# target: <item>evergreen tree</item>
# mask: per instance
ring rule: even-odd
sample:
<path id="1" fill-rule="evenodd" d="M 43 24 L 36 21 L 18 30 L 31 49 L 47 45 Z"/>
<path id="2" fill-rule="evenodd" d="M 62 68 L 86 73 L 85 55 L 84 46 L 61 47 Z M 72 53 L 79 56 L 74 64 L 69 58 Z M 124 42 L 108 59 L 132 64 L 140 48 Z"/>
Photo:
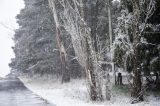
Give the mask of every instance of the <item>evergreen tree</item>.
<path id="1" fill-rule="evenodd" d="M 43 75 L 47 74 L 54 75 L 58 75 L 56 76 L 62 75 L 63 71 L 62 73 L 61 66 L 59 56 L 59 52 L 57 48 L 57 43 L 55 33 L 55 24 L 53 20 L 53 16 L 50 9 L 48 5 L 48 1 L 46 0 L 25 0 L 25 7 L 17 17 L 17 21 L 20 26 L 20 28 L 16 30 L 16 32 L 14 36 L 15 46 L 13 48 L 15 55 L 15 57 L 10 65 L 11 69 L 22 73 L 26 73 L 31 75 L 38 74 Z M 69 63 L 68 64 L 72 67 L 69 67 L 70 73 L 68 74 L 70 74 L 74 73 L 72 77 L 76 77 L 79 76 L 80 78 L 83 73 L 82 74 L 82 70 L 77 62 L 78 61 L 73 60 Z M 72 59 L 74 55 L 74 51 L 68 37 L 66 38 L 62 36 L 66 43 L 65 43 L 68 48 L 68 50 L 72 56 L 70 56 L 70 60 Z M 73 69 L 77 68 L 76 73 Z M 73 66 L 69 64 L 71 64 L 76 64 Z M 71 47 L 69 47 L 70 44 Z"/>
<path id="2" fill-rule="evenodd" d="M 136 100 L 143 100 L 143 90 L 141 77 L 143 72 L 143 65 L 148 65 L 151 57 L 151 56 L 148 55 L 152 52 L 147 50 L 147 49 L 150 43 L 147 41 L 146 32 L 148 30 L 148 26 L 152 26 L 154 24 L 152 23 L 148 22 L 152 20 L 152 17 L 156 17 L 154 16 L 155 12 L 160 8 L 158 6 L 157 8 L 158 1 L 156 0 L 151 0 L 153 1 L 147 0 L 144 2 L 142 2 L 134 0 L 121 0 L 121 5 L 122 4 L 121 9 L 122 7 L 121 15 L 122 16 L 118 18 L 118 24 L 117 33 L 115 41 L 115 61 L 117 66 L 122 67 L 127 71 L 133 73 L 132 94 L 132 96 L 136 98 Z M 147 71 L 148 69 L 144 70 Z"/>

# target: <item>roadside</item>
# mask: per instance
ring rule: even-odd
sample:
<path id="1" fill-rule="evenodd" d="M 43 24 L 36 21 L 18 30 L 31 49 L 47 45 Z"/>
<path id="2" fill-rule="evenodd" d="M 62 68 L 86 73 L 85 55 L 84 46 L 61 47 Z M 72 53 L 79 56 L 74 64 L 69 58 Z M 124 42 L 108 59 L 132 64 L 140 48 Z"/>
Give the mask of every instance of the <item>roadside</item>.
<path id="1" fill-rule="evenodd" d="M 25 86 L 26 86 L 32 91 L 43 98 L 52 103 L 56 104 L 56 106 L 159 106 L 160 102 L 160 101 L 152 95 L 146 98 L 144 102 L 139 103 L 132 105 L 134 104 L 130 104 L 130 97 L 128 93 L 125 90 L 125 89 L 122 91 L 118 90 L 120 89 L 114 88 L 114 90 L 112 93 L 112 97 L 111 101 L 99 102 L 98 103 L 92 102 L 89 99 L 89 98 L 86 81 L 84 80 L 77 79 L 73 80 L 69 83 L 65 84 L 61 84 L 60 80 L 54 79 L 50 80 L 36 79 L 32 79 L 25 77 L 20 77 L 21 81 L 24 82 Z"/>

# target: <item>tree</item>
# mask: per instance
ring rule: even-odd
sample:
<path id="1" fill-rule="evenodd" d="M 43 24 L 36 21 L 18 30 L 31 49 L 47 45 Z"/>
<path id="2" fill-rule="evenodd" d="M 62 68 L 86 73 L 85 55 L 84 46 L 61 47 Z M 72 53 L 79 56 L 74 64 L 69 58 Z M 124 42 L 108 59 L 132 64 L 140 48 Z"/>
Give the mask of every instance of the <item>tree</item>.
<path id="1" fill-rule="evenodd" d="M 17 21 L 20 26 L 20 28 L 16 30 L 16 32 L 14 36 L 15 45 L 13 48 L 15 55 L 15 57 L 10 65 L 11 66 L 13 71 L 17 71 L 24 74 L 24 73 L 28 74 L 32 76 L 38 75 L 45 76 L 55 76 L 61 77 L 62 75 L 62 82 L 66 82 L 70 80 L 70 77 L 75 78 L 84 76 L 83 70 L 75 58 L 75 55 L 74 50 L 71 43 L 71 39 L 68 35 L 68 33 L 64 30 L 60 32 L 60 36 L 57 37 L 56 34 L 55 25 L 52 13 L 48 5 L 49 5 L 48 1 L 46 0 L 25 0 L 25 7 L 17 17 Z M 65 64 L 61 64 L 61 60 L 64 61 Z M 62 59 L 58 58 L 60 54 L 61 54 Z M 57 40 L 61 43 L 57 44 Z M 62 72 L 62 68 L 66 70 Z M 66 51 L 63 49 L 67 47 Z M 63 52 L 66 52 L 64 56 Z M 60 49 L 56 49 L 60 47 Z"/>
<path id="2" fill-rule="evenodd" d="M 86 75 L 89 83 L 90 89 L 90 96 L 92 100 L 102 100 L 104 99 L 104 95 L 102 94 L 103 88 L 102 86 L 108 81 L 107 77 L 105 80 L 106 82 L 102 81 L 104 76 L 108 76 L 109 71 L 111 67 L 106 67 L 110 62 L 110 57 L 108 57 L 110 45 L 109 47 L 108 43 L 109 45 L 108 26 L 108 16 L 106 12 L 106 0 L 72 0 L 68 1 L 64 0 L 49 0 L 51 9 L 53 13 L 54 17 L 54 20 L 58 23 L 57 25 L 61 31 L 64 29 L 66 30 L 71 38 L 73 47 L 76 55 L 77 56 L 76 58 L 79 62 L 82 67 L 86 70 Z M 110 99 L 110 92 L 109 92 L 105 94 L 109 95 L 107 99 Z M 114 15 L 113 19 L 116 19 L 115 13 Z M 115 9 L 116 11 L 116 5 L 114 5 Z M 110 88 L 105 88 L 108 89 Z"/>
<path id="3" fill-rule="evenodd" d="M 57 12 L 55 8 L 55 4 L 53 2 L 49 1 L 49 4 L 51 8 L 52 8 L 54 12 L 53 11 L 53 15 L 56 25 L 56 36 L 58 47 L 59 49 L 61 62 L 63 74 L 62 75 L 62 83 L 65 82 L 71 81 L 70 80 L 68 65 L 67 65 L 69 61 L 68 62 L 67 53 L 65 49 L 61 34 L 60 33 L 60 24 L 58 19 Z"/>
<path id="4" fill-rule="evenodd" d="M 14 51 L 15 55 L 14 64 L 13 69 L 18 71 L 22 73 L 27 73 L 31 75 L 36 74 L 44 75 L 47 74 L 55 74 L 60 75 L 61 73 L 59 69 L 60 65 L 59 66 L 58 52 L 54 51 L 56 47 L 56 42 L 53 38 L 55 32 L 53 27 L 54 23 L 52 17 L 52 15 L 48 6 L 48 2 L 45 0 L 26 0 L 25 3 L 25 7 L 17 17 L 18 21 L 17 21 L 20 26 L 20 28 L 16 30 L 16 33 L 14 37 L 15 44 Z"/>
<path id="5" fill-rule="evenodd" d="M 99 74 L 98 74 L 101 70 L 99 66 L 98 57 L 96 51 L 95 46 L 93 46 L 95 43 L 93 45 L 92 35 L 96 33 L 91 32 L 95 30 L 95 28 L 91 28 L 87 26 L 87 24 L 84 19 L 86 18 L 83 16 L 85 13 L 86 12 L 83 9 L 85 8 L 79 7 L 83 5 L 83 1 L 74 1 L 76 0 L 71 1 L 67 1 L 63 0 L 59 1 L 54 0 L 50 0 L 50 5 L 52 9 L 53 13 L 60 21 L 60 23 L 64 28 L 70 35 L 72 39 L 72 43 L 77 57 L 80 64 L 85 68 L 87 77 L 89 82 L 90 88 L 90 95 L 92 100 L 101 100 L 103 99 L 102 95 L 102 91 L 100 79 L 98 78 L 100 78 Z M 58 11 L 57 14 L 55 14 L 55 10 Z M 78 4 L 81 3 L 81 5 Z M 94 39 L 95 37 L 95 36 L 93 37 Z M 96 42 L 98 41 L 93 41 Z M 93 20 L 92 21 L 93 23 Z"/>
<path id="6" fill-rule="evenodd" d="M 125 69 L 127 69 L 128 66 L 126 65 L 130 65 L 126 62 L 130 62 L 130 64 L 133 64 L 133 68 L 132 66 L 131 69 L 133 72 L 132 96 L 136 98 L 136 100 L 143 100 L 143 94 L 141 76 L 142 69 L 141 64 L 142 64 L 141 57 L 141 51 L 142 45 L 144 42 L 143 32 L 144 32 L 148 23 L 148 19 L 152 16 L 155 10 L 156 0 L 146 0 L 142 2 L 141 0 L 121 0 L 122 6 L 123 9 L 121 13 L 121 17 L 118 18 L 119 22 L 118 26 L 116 39 L 115 42 L 116 47 L 117 51 L 120 47 L 121 51 L 121 54 L 116 53 L 123 61 Z"/>

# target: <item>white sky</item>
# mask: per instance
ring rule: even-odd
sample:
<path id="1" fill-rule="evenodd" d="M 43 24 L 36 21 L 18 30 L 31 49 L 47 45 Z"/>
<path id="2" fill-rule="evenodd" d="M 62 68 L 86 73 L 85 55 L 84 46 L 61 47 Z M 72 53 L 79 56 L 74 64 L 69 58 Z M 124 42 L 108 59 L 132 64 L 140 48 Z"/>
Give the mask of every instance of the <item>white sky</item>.
<path id="1" fill-rule="evenodd" d="M 23 0 L 0 0 L 0 77 L 4 77 L 6 75 L 10 72 L 10 69 L 8 65 L 10 63 L 10 59 L 14 57 L 14 54 L 11 48 L 14 44 L 12 40 L 14 33 L 15 32 L 11 30 L 13 30 L 17 28 L 18 28 L 18 26 L 16 22 L 15 16 L 20 12 L 20 9 L 24 7 L 24 5 Z M 10 28 L 7 28 L 8 27 Z"/>

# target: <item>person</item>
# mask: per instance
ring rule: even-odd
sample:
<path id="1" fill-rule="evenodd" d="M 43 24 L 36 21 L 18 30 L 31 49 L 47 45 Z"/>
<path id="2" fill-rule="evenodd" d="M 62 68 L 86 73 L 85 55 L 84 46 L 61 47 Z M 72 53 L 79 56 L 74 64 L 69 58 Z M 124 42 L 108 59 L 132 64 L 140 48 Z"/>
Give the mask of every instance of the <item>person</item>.
<path id="1" fill-rule="evenodd" d="M 118 74 L 117 83 L 118 85 L 122 85 L 122 73 L 119 72 Z"/>

